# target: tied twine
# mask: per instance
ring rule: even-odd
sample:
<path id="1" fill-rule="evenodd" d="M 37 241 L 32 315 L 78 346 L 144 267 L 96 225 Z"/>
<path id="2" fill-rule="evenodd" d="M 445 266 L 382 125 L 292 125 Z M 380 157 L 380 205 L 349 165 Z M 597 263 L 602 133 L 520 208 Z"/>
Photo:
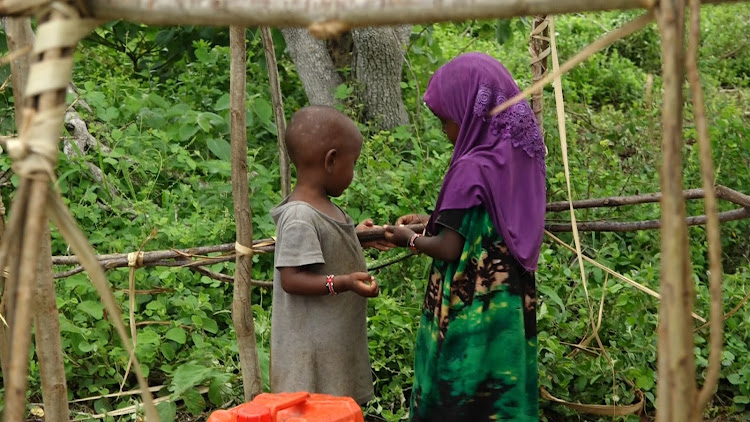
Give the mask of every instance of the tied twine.
<path id="1" fill-rule="evenodd" d="M 144 264 L 143 260 L 145 252 L 141 251 L 134 252 L 128 253 L 127 258 L 128 262 L 128 266 L 134 268 L 141 268 Z"/>
<path id="2" fill-rule="evenodd" d="M 238 242 L 235 242 L 235 250 L 238 254 L 238 255 L 251 257 L 254 256 L 255 252 L 253 248 L 242 245 Z"/>

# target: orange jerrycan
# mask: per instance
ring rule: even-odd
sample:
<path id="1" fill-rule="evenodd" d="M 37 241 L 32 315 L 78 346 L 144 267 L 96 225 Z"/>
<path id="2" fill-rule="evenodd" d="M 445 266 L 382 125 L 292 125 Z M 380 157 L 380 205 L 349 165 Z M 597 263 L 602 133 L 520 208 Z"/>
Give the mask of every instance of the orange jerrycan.
<path id="1" fill-rule="evenodd" d="M 251 401 L 228 410 L 219 410 L 212 413 L 207 422 L 365 422 L 360 406 L 350 397 L 342 397 L 320 394 L 310 394 L 306 392 L 291 393 L 261 394 Z"/>

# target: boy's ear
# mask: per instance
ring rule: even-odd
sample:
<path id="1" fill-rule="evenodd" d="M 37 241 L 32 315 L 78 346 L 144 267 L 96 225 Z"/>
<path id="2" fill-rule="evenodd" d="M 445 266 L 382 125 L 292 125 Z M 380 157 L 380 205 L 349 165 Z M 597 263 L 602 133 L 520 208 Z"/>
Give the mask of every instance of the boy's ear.
<path id="1" fill-rule="evenodd" d="M 325 158 L 325 168 L 328 173 L 332 172 L 335 164 L 335 161 L 337 153 L 336 149 L 331 149 L 326 153 Z"/>

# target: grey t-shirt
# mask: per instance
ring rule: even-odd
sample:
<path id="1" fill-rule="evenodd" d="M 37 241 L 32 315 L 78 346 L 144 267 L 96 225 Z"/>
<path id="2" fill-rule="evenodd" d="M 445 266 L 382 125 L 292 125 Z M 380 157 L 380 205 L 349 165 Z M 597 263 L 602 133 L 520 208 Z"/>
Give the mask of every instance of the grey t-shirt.
<path id="1" fill-rule="evenodd" d="M 270 212 L 277 225 L 271 336 L 271 388 L 273 392 L 287 392 L 304 391 L 351 397 L 361 405 L 372 399 L 374 394 L 368 348 L 366 320 L 367 300 L 353 292 L 346 292 L 333 296 L 306 296 L 287 294 L 281 286 L 278 267 L 310 266 L 310 270 L 321 275 L 342 275 L 366 270 L 366 264 L 353 222 L 347 214 L 347 223 L 340 223 L 317 210 L 307 203 L 299 201 L 284 202 Z"/>

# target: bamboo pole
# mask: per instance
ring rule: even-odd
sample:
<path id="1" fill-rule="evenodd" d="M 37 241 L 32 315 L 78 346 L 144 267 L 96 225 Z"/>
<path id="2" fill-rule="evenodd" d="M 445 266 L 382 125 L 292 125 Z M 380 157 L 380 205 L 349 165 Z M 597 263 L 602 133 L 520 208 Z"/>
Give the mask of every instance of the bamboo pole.
<path id="1" fill-rule="evenodd" d="M 292 26 L 307 27 L 314 33 L 320 35 L 335 35 L 356 26 L 388 25 L 478 19 L 503 18 L 522 16 L 571 13 L 589 11 L 620 10 L 650 8 L 657 4 L 655 0 L 417 0 L 310 0 L 306 1 L 284 0 L 231 0 L 213 1 L 191 0 L 87 0 L 86 4 L 94 17 L 103 20 L 117 20 L 122 19 L 150 24 L 167 25 L 192 24 L 225 26 L 230 25 L 288 27 Z M 25 13 L 27 0 L 0 0 L 0 15 Z M 703 3 L 733 2 L 738 0 L 704 0 Z"/>
<path id="2" fill-rule="evenodd" d="M 251 300 L 252 248 L 252 217 L 248 193 L 246 111 L 245 107 L 246 87 L 246 45 L 245 28 L 233 26 L 230 30 L 230 109 L 231 119 L 230 123 L 232 155 L 231 162 L 232 182 L 237 238 L 237 254 L 232 307 L 232 318 L 237 337 L 243 380 L 244 398 L 248 401 L 263 391 L 257 351 Z"/>
<path id="3" fill-rule="evenodd" d="M 662 40 L 663 76 L 662 138 L 661 201 L 662 214 L 661 241 L 661 295 L 658 334 L 657 422 L 697 422 L 699 418 L 692 410 L 696 394 L 692 325 L 689 315 L 692 310 L 693 294 L 693 285 L 685 219 L 686 212 L 683 194 L 682 159 L 683 85 L 685 76 L 684 69 L 684 26 L 685 0 L 662 0 L 657 11 L 657 20 Z"/>
<path id="4" fill-rule="evenodd" d="M 291 194 L 291 177 L 290 160 L 285 142 L 285 138 L 286 122 L 282 95 L 280 86 L 278 69 L 274 46 L 270 27 L 261 27 L 260 30 L 263 43 L 269 81 L 269 86 L 272 98 L 274 114 L 277 130 L 277 134 L 279 157 L 280 177 L 282 197 L 285 198 Z"/>

